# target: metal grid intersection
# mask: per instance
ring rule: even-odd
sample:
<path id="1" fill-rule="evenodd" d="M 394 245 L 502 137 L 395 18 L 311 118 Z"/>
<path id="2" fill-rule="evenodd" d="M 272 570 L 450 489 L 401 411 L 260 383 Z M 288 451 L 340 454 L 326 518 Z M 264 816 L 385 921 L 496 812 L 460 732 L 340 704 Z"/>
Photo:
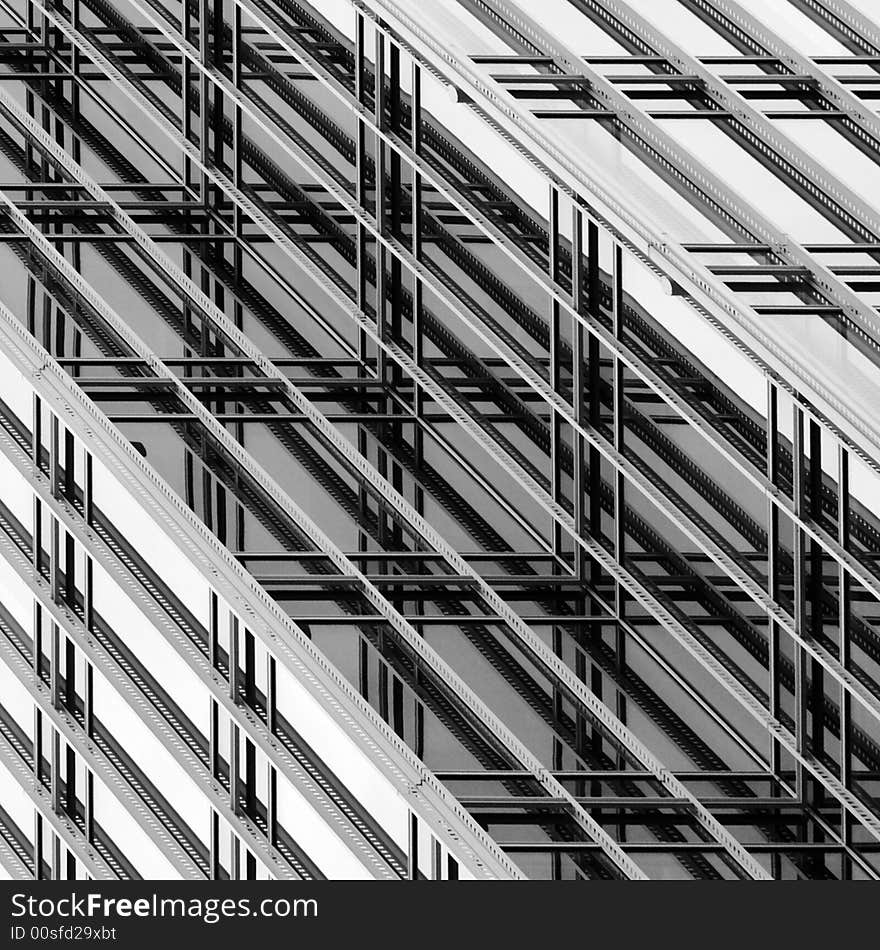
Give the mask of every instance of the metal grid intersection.
<path id="1" fill-rule="evenodd" d="M 447 71 L 392 3 L 353 4 L 349 40 L 306 6 L 285 2 L 26 3 L 2 3 L 2 79 L 24 88 L 24 102 L 0 88 L 5 166 L 22 177 L 3 186 L 3 248 L 28 290 L 22 320 L 73 381 L 169 478 L 179 458 L 186 501 L 307 637 L 355 659 L 359 692 L 527 874 L 562 876 L 875 877 L 880 824 L 871 789 L 880 765 L 876 622 L 878 525 L 849 489 L 852 461 L 875 470 L 873 432 L 829 400 L 803 366 L 782 374 L 755 353 L 755 318 L 788 314 L 824 320 L 872 354 L 877 342 L 871 266 L 822 263 L 845 246 L 797 243 L 737 197 L 658 125 L 674 111 L 634 108 L 646 85 L 710 118 L 847 234 L 846 254 L 877 250 L 875 212 L 773 125 L 790 113 L 750 107 L 745 83 L 718 76 L 617 2 L 572 4 L 631 48 L 624 60 L 649 67 L 637 80 L 603 75 L 508 3 L 461 2 L 517 52 L 475 56 Z M 497 126 L 499 102 L 525 131 L 562 117 L 605 124 L 726 232 L 727 243 L 654 246 L 651 259 L 593 203 L 595 195 L 553 172 L 554 144 L 530 133 L 518 143 L 548 179 L 548 215 L 541 217 L 422 106 L 423 83 L 475 78 L 485 92 L 464 106 Z M 764 77 L 871 151 L 877 118 L 815 59 L 805 62 L 732 4 L 683 4 L 735 39 Z M 665 330 L 627 284 L 636 266 L 658 273 L 711 324 L 719 303 L 744 319 L 724 329 L 766 377 L 766 413 L 757 413 Z M 227 650 L 189 621 L 189 641 L 228 683 L 231 720 L 252 745 L 284 734 L 295 754 L 272 765 L 306 783 L 294 723 L 279 724 L 273 688 L 255 686 L 253 631 L 235 631 Z M 231 821 L 249 850 L 296 877 L 321 873 L 278 824 L 271 790 L 264 804 L 251 765 L 223 759 L 213 735 L 197 770 L 226 785 Z M 313 759 L 314 791 L 387 874 L 418 875 L 417 855 L 400 855 Z M 183 873 L 219 874 L 218 856 L 128 768 L 132 812 L 162 816 L 167 851 Z M 153 599 L 156 616 L 181 626 L 166 590 L 85 503 L 80 516 Z M 144 717 L 165 704 L 130 659 L 101 645 L 101 662 L 149 700 Z M 77 579 L 60 581 L 58 519 L 41 609 L 78 604 Z M 288 458 L 341 512 L 323 524 L 320 506 L 296 500 L 278 460 Z M 144 302 L 135 322 L 106 300 L 111 272 Z M 701 458 L 703 449 L 735 470 L 744 487 L 730 486 Z M 49 451 L 49 475 L 38 510 L 59 492 L 58 452 Z M 92 771 L 112 768 L 112 746 L 84 755 Z M 96 540 L 71 526 L 62 532 L 97 558 Z M 752 303 L 755 292 L 793 294 L 797 303 Z M 44 569 L 26 526 L 17 527 L 38 574 Z M 125 149 L 100 129 L 99 116 L 128 138 Z M 92 155 L 102 164 L 101 185 L 82 166 Z M 498 65 L 535 67 L 531 73 L 489 74 Z M 523 106 L 534 99 L 563 101 L 565 110 Z M 749 263 L 712 264 L 731 252 Z M 456 749 L 449 765 L 433 746 Z M 54 707 L 40 713 L 62 729 Z"/>

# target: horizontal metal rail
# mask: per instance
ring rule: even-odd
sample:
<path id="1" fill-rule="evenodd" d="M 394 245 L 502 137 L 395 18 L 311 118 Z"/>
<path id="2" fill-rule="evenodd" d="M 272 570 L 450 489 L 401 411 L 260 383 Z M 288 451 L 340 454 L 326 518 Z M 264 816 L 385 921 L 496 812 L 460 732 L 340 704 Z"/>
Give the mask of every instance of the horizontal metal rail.
<path id="1" fill-rule="evenodd" d="M 540 284 L 567 313 L 593 334 L 659 395 L 775 505 L 797 522 L 832 555 L 847 566 L 855 578 L 880 598 L 880 579 L 870 573 L 829 534 L 796 512 L 792 503 L 767 479 L 766 475 L 745 459 L 731 446 L 723 443 L 685 401 L 599 324 L 572 308 L 570 301 L 549 283 L 549 278 L 543 274 L 539 276 Z M 577 431 L 587 437 L 586 429 L 574 421 L 572 408 L 560 397 L 553 393 L 527 363 L 499 341 L 497 335 L 477 329 L 468 317 L 467 306 L 434 281 L 430 286 L 459 317 L 499 354 L 527 385 L 540 394 L 550 407 Z M 473 205 L 467 206 L 434 171 L 428 167 L 408 148 L 407 144 L 386 130 L 380 129 L 361 113 L 360 119 L 381 137 L 428 182 L 456 207 L 462 210 L 509 254 L 513 254 L 509 242 Z M 380 235 L 367 218 L 361 222 L 416 274 L 423 277 L 415 261 L 399 243 Z M 298 53 L 303 64 L 330 85 L 330 79 L 321 73 L 320 66 L 302 55 L 302 49 L 270 27 L 268 33 L 287 50 Z M 336 195 L 352 213 L 358 213 L 349 196 L 342 193 Z M 275 135 L 275 139 L 295 161 L 300 158 Z M 308 170 L 321 180 L 322 174 L 310 165 Z M 348 92 L 332 87 L 340 97 L 348 96 Z M 333 193 L 333 186 L 324 178 L 323 183 Z M 216 71 L 207 70 L 205 75 L 217 76 Z M 278 228 L 271 233 L 277 242 Z M 251 116 L 259 122 L 258 115 L 252 111 Z M 249 11 L 259 23 L 264 22 Z M 228 84 L 222 88 L 228 93 Z"/>
<path id="2" fill-rule="evenodd" d="M 880 720 L 880 700 L 855 677 L 841 667 L 837 659 L 822 646 L 798 632 L 793 618 L 780 608 L 752 578 L 734 562 L 711 537 L 679 515 L 651 482 L 626 460 L 600 435 L 575 419 L 572 411 L 538 374 L 492 333 L 470 325 L 490 345 L 578 432 L 616 466 L 618 470 L 724 569 L 754 601 L 776 619 L 780 626 L 812 655 L 876 717 Z M 461 428 L 469 434 L 548 511 L 576 542 L 592 555 L 597 555 L 575 531 L 572 518 L 556 504 L 528 473 L 507 453 L 488 440 L 482 427 L 458 405 L 397 345 L 383 340 L 370 320 L 357 313 L 354 317 L 362 329 L 421 385 L 424 390 L 456 420 Z M 183 142 L 161 117 L 155 114 L 150 117 L 189 154 L 192 161 L 205 172 L 235 200 L 239 200 L 250 216 L 273 236 L 277 245 L 286 251 L 291 243 L 276 226 L 226 180 L 222 174 L 202 163 L 194 148 Z M 223 86 L 225 92 L 234 98 L 239 94 L 215 71 L 200 65 L 194 53 L 145 11 L 141 11 L 199 68 Z M 415 513 L 401 497 L 394 503 L 398 511 L 406 511 L 411 523 Z M 345 296 L 337 293 L 336 298 L 341 309 L 352 314 L 352 304 Z M 488 592 L 487 604 L 499 614 L 493 592 Z M 340 196 L 354 214 L 359 213 L 348 196 Z M 306 161 L 309 172 L 322 179 L 321 171 Z M 129 95 L 139 98 L 142 109 L 150 107 L 133 89 Z M 287 146 L 286 150 L 295 160 L 304 160 Z M 301 262 L 303 255 L 299 249 L 291 248 Z M 259 122 L 259 115 L 251 108 L 250 116 Z M 88 54 L 94 61 L 97 50 L 91 49 Z M 378 231 L 370 226 L 378 241 L 382 238 Z M 280 138 L 269 130 L 278 143 L 285 147 Z M 104 60 L 101 68 L 115 68 Z M 338 433 L 334 433 L 337 440 L 345 441 Z M 325 178 L 323 184 L 332 188 Z M 390 248 L 394 242 L 387 240 Z M 415 274 L 418 264 L 413 264 Z"/>
<path id="3" fill-rule="evenodd" d="M 473 577 L 489 607 L 505 618 L 518 637 L 528 643 L 530 650 L 540 658 L 592 714 L 602 722 L 638 759 L 653 769 L 672 794 L 683 792 L 691 801 L 701 823 L 715 836 L 722 835 L 730 852 L 741 864 L 746 863 L 752 876 L 765 876 L 764 868 L 747 857 L 747 852 L 725 832 L 686 790 L 675 787 L 678 783 L 670 779 L 664 767 L 610 712 L 544 645 L 497 596 L 493 590 L 480 582 L 479 578 L 414 510 L 400 495 L 392 500 L 396 509 L 406 514 L 410 522 L 434 549 L 443 552 L 453 569 Z M 390 486 L 381 482 L 372 467 L 358 456 L 353 447 L 321 417 L 308 400 L 290 387 L 287 391 L 304 412 L 310 412 L 323 435 L 345 453 L 347 460 L 371 481 L 377 489 L 386 495 Z M 247 353 L 250 346 L 208 299 L 189 282 L 187 297 L 197 304 L 223 332 Z M 269 377 L 275 375 L 289 385 L 288 379 L 275 370 L 257 350 L 249 354 Z M 167 258 L 162 260 L 159 266 L 165 272 L 174 273 L 178 284 L 184 287 L 186 279 Z M 124 220 L 126 216 L 120 209 L 116 218 L 131 235 L 137 226 Z M 460 425 L 466 425 L 471 421 L 458 410 L 455 416 Z M 94 190 L 89 189 L 97 200 L 110 200 Z M 451 409 L 451 403 L 444 397 L 445 408 Z M 162 253 L 157 249 L 150 254 L 156 257 Z M 212 171 L 199 164 L 213 177 Z M 386 344 L 392 352 L 393 344 Z"/>
<path id="4" fill-rule="evenodd" d="M 263 227 L 271 227 L 272 229 L 271 233 L 275 236 L 277 243 L 284 249 L 286 244 L 290 242 L 288 240 L 286 243 L 283 233 L 273 226 L 271 222 L 265 221 L 265 217 L 256 209 L 251 202 L 242 195 L 234 194 L 235 190 L 228 182 L 224 180 L 223 176 L 218 173 L 213 169 L 207 168 L 199 162 L 199 159 L 192 148 L 188 149 L 192 159 L 202 170 L 207 172 L 214 182 L 218 184 L 226 191 L 231 194 L 235 199 L 240 201 L 247 212 L 253 218 Z M 848 794 L 846 789 L 845 789 L 834 779 L 834 785 L 847 800 L 851 806 L 857 809 L 867 819 L 869 823 L 874 822 L 876 823 L 876 820 L 869 811 L 862 806 L 854 797 Z M 658 603 L 656 610 L 652 605 L 651 612 L 657 615 L 658 610 L 663 610 Z M 364 325 L 364 321 L 361 322 L 362 327 L 369 332 L 369 321 L 365 321 L 367 325 Z M 460 421 L 466 426 L 470 420 L 466 418 L 462 418 Z M 385 344 L 389 347 L 388 352 L 394 352 L 391 344 Z M 833 658 L 829 658 L 833 666 L 836 662 Z M 139 95 L 135 92 L 130 94 L 136 98 Z M 296 253 L 297 248 L 289 248 L 294 253 Z M 400 360 L 398 353 L 393 353 L 398 359 L 399 362 Z M 186 144 L 184 143 L 180 146 L 186 150 Z M 178 47 L 183 51 L 183 47 L 178 43 Z M 89 55 L 93 56 L 93 51 L 89 51 Z M 205 72 L 210 74 L 211 70 L 205 70 Z M 437 398 L 433 392 L 432 397 Z M 849 679 L 848 673 L 845 678 Z M 310 269 L 308 264 L 304 265 Z M 235 97 L 235 93 L 233 91 L 233 97 Z M 732 691 L 736 694 L 736 690 Z M 142 103 L 142 109 L 144 104 Z M 609 567 L 613 567 L 610 564 Z"/>
<path id="5" fill-rule="evenodd" d="M 734 88 L 727 77 L 719 77 L 632 8 L 619 0 L 568 0 L 577 10 L 592 10 L 663 57 L 674 68 L 698 82 L 710 97 L 729 112 L 743 129 L 741 140 L 750 145 L 757 143 L 763 161 L 775 169 L 788 184 L 801 184 L 827 217 L 834 219 L 845 230 L 858 233 L 859 240 L 876 243 L 880 230 L 880 214 L 857 192 L 782 132 Z M 793 77 L 776 74 L 745 77 L 750 80 L 775 82 L 815 80 L 818 88 L 834 96 L 835 104 L 851 113 L 860 126 L 864 138 L 880 145 L 880 117 L 870 111 L 840 84 L 777 38 L 777 48 L 792 65 Z M 771 41 L 769 31 L 760 29 L 757 19 L 748 15 L 734 2 L 693 0 L 701 7 L 711 7 L 715 14 L 726 16 L 741 29 L 753 34 L 758 30 L 762 46 Z M 676 80 L 675 74 L 658 73 L 648 76 L 631 77 L 634 82 Z"/>
<path id="6" fill-rule="evenodd" d="M 54 621 L 77 645 L 90 662 L 108 681 L 156 738 L 185 769 L 192 780 L 206 795 L 212 806 L 241 837 L 272 873 L 283 879 L 299 880 L 300 876 L 275 849 L 268 846 L 262 833 L 249 822 L 234 814 L 229 806 L 229 795 L 216 781 L 208 776 L 203 764 L 139 687 L 118 664 L 92 632 L 87 631 L 81 620 L 65 605 L 56 604 L 52 598 L 49 583 L 35 571 L 30 561 L 12 543 L 4 532 L 0 532 L 0 550 L 21 579 L 30 589 L 46 616 Z M 0 440 L 6 441 L 5 435 L 0 432 Z M 0 316 L 6 309 L 0 304 Z"/>
<path id="7" fill-rule="evenodd" d="M 361 589 L 380 617 L 387 621 L 424 663 L 466 704 L 516 760 L 532 769 L 535 778 L 552 794 L 572 798 L 549 775 L 541 764 L 440 657 L 428 646 L 414 628 L 381 594 L 331 540 L 241 448 L 204 407 L 135 335 L 130 328 L 94 291 L 4 194 L 0 196 L 9 213 L 43 255 L 102 317 L 139 357 L 145 359 L 155 375 L 172 383 L 178 395 L 222 447 L 249 469 L 251 475 L 281 509 L 330 559 L 340 572 L 357 577 Z M 615 841 L 572 799 L 572 813 L 590 836 L 605 845 L 603 849 L 627 877 L 644 877 L 643 872 L 621 852 Z M 221 329 L 227 321 L 205 297 L 201 307 L 215 318 L 214 322 Z M 177 270 L 171 261 L 157 252 L 153 252 L 157 267 L 169 266 L 173 275 Z M 353 447 L 347 444 L 347 452 L 356 464 L 364 466 Z M 268 363 L 257 351 L 252 358 L 262 364 Z M 4 103 L 4 107 L 16 113 L 15 103 Z M 204 296 L 193 287 L 193 299 Z M 245 353 L 250 346 L 242 339 L 241 348 Z M 304 397 L 300 396 L 312 412 L 316 412 Z M 239 337 L 238 331 L 230 324 L 231 333 Z M 500 605 L 505 613 L 510 612 L 506 605 Z M 83 175 L 78 169 L 77 179 Z"/>
<path id="8" fill-rule="evenodd" d="M 256 714 L 237 704 L 230 697 L 228 684 L 216 671 L 212 671 L 203 653 L 183 631 L 178 621 L 157 601 L 155 593 L 148 589 L 107 545 L 101 534 L 83 524 L 81 516 L 64 500 L 56 498 L 46 491 L 45 477 L 34 469 L 27 458 L 13 446 L 4 434 L 0 432 L 0 444 L 6 444 L 6 455 L 35 487 L 42 502 L 66 529 L 120 586 L 181 658 L 200 679 L 207 692 L 234 721 L 281 775 L 312 798 L 317 812 L 325 814 L 339 836 L 377 878 L 394 879 L 399 877 L 377 853 L 351 827 L 337 805 L 276 737 L 268 732 L 265 724 Z M 207 776 L 205 763 L 192 754 L 191 743 L 185 742 L 190 754 L 181 763 L 191 776 L 194 768 Z M 131 678 L 134 688 L 144 694 L 142 681 L 133 678 L 99 642 L 107 658 L 124 674 Z M 229 797 L 221 790 L 214 803 L 219 808 Z M 237 828 L 238 823 L 230 810 L 224 817 Z M 145 694 L 145 698 L 155 706 L 155 701 Z"/>
<path id="9" fill-rule="evenodd" d="M 484 417 L 485 419 L 485 416 Z M 708 618 L 707 617 L 707 619 L 708 619 Z"/>
<path id="10" fill-rule="evenodd" d="M 467 53 L 429 35 L 397 0 L 369 0 L 360 7 L 391 25 L 409 47 L 421 55 L 454 86 L 467 90 L 465 107 L 476 111 L 525 157 L 558 182 L 565 192 L 591 203 L 597 200 L 610 224 L 657 267 L 665 267 L 667 276 L 681 285 L 686 296 L 709 321 L 737 347 L 771 371 L 787 389 L 789 380 L 804 393 L 810 393 L 814 412 L 818 412 L 859 447 L 868 464 L 880 456 L 880 435 L 869 416 L 844 401 L 809 369 L 797 362 L 766 333 L 750 309 L 710 274 L 707 266 L 628 206 L 623 189 L 590 165 L 588 154 L 581 154 L 576 162 L 560 146 L 546 126 L 523 110 L 514 98 L 468 61 Z M 645 126 L 651 134 L 657 127 L 646 118 L 639 124 L 636 107 L 576 56 L 554 40 L 548 47 L 553 53 L 542 58 L 559 63 L 564 72 L 583 74 L 591 83 L 591 90 L 606 92 L 628 122 Z M 866 306 L 846 287 L 836 304 L 850 317 L 863 311 Z M 764 247 L 775 254 L 793 246 L 784 235 L 781 240 L 766 240 Z M 822 273 L 819 285 L 825 290 L 840 287 L 838 279 Z M 527 34 L 533 27 L 518 9 L 510 22 L 518 23 Z M 530 34 L 537 47 L 547 38 L 545 30 Z M 681 166 L 673 154 L 670 166 L 687 171 L 692 163 L 688 160 Z M 746 334 L 732 332 L 729 318 L 733 318 Z M 720 192 L 710 191 L 714 199 L 730 193 L 722 183 Z M 818 267 L 807 252 L 803 251 L 805 263 Z M 504 25 L 502 14 L 498 13 L 498 24 Z M 867 314 L 869 322 L 877 315 Z M 788 262 L 800 266 L 800 260 Z M 530 149 L 523 142 L 533 143 Z"/>
<path id="11" fill-rule="evenodd" d="M 0 729 L 0 760 L 26 797 L 30 799 L 35 811 L 48 825 L 94 880 L 113 881 L 119 878 L 95 847 L 86 840 L 82 832 L 69 816 L 57 813 L 53 808 L 50 794 L 41 783 L 35 782 L 33 772 L 3 729 Z"/>
<path id="12" fill-rule="evenodd" d="M 880 579 L 865 570 L 852 555 L 842 549 L 835 538 L 794 511 L 794 505 L 767 479 L 765 474 L 740 455 L 736 449 L 722 441 L 695 412 L 684 399 L 601 326 L 587 316 L 576 312 L 567 298 L 547 282 L 547 275 L 540 275 L 540 283 L 568 313 L 626 363 L 627 367 L 654 390 L 692 427 L 729 461 L 778 508 L 800 525 L 834 557 L 846 565 L 856 579 L 880 598 Z M 464 211 L 510 254 L 513 254 L 507 241 L 497 228 L 485 224 L 485 219 L 472 205 L 468 206 L 443 183 L 432 170 L 418 163 L 418 158 L 407 151 L 407 146 L 389 132 L 376 129 L 373 125 L 373 130 L 382 137 L 407 160 L 416 163 L 413 167 L 427 180 L 432 181 L 441 193 Z M 465 318 L 457 301 L 446 296 L 445 301 L 460 317 Z M 549 404 L 559 412 L 564 411 L 559 407 L 567 405 L 557 397 L 555 402 L 548 400 Z M 533 380 L 533 376 L 520 374 L 528 386 Z M 304 58 L 303 63 L 316 70 L 320 67 Z M 398 252 L 399 246 L 388 242 L 388 247 Z M 512 368 L 518 369 L 523 365 L 521 360 L 514 363 Z M 829 425 L 826 419 L 817 417 L 823 425 Z M 869 464 L 873 464 L 868 458 L 861 458 Z M 570 412 L 564 416 L 570 422 Z"/>
<path id="13" fill-rule="evenodd" d="M 867 148 L 867 154 L 878 161 L 877 152 L 880 148 L 880 116 L 869 108 L 838 79 L 818 66 L 815 57 L 811 58 L 802 54 L 782 36 L 769 30 L 760 19 L 750 13 L 734 0 L 684 0 L 685 7 L 694 7 L 711 22 L 723 22 L 722 18 L 728 21 L 753 42 L 758 44 L 794 74 L 807 76 L 826 98 L 852 125 L 852 131 Z M 876 37 L 880 42 L 880 28 Z"/>
<path id="14" fill-rule="evenodd" d="M 67 262 L 58 256 L 46 242 L 42 241 L 42 237 L 24 217 L 20 222 L 40 248 L 43 253 L 52 255 L 52 262 L 72 285 L 75 286 L 84 299 L 96 306 L 106 320 L 110 312 L 93 291 L 70 266 Z M 218 424 L 212 421 L 209 413 L 185 391 L 181 385 L 179 394 L 187 400 L 195 412 L 206 422 L 213 435 L 219 436 L 220 443 L 251 470 L 254 462 L 249 457 L 245 458 L 240 448 Z M 176 377 L 158 363 L 147 348 L 142 345 L 133 345 L 133 335 L 124 322 L 117 315 L 107 321 L 117 333 L 122 334 L 126 341 L 152 369 L 157 370 L 167 379 L 176 381 Z M 372 598 L 376 602 L 382 614 L 382 605 L 388 603 L 375 591 Z M 296 629 L 293 621 L 285 617 L 288 626 Z M 417 644 L 421 645 L 422 641 L 413 631 Z M 54 363 L 46 354 L 44 358 L 48 364 Z M 276 496 L 280 495 L 280 490 L 275 489 Z M 14 207 L 10 207 L 10 212 L 15 213 Z M 58 373 L 66 377 L 59 368 Z M 9 315 L 9 321 L 14 319 Z M 260 633 L 260 627 L 255 629 Z M 353 566 L 351 572 L 355 573 Z"/>
<path id="15" fill-rule="evenodd" d="M 205 880 L 204 870 L 181 844 L 177 834 L 164 824 L 162 813 L 156 813 L 149 802 L 143 799 L 137 788 L 106 755 L 68 711 L 53 705 L 48 688 L 43 682 L 34 679 L 32 667 L 18 650 L 0 623 L 0 657 L 22 685 L 31 695 L 36 706 L 64 739 L 79 755 L 85 766 L 101 780 L 158 848 L 183 879 Z M 0 553 L 7 562 L 14 560 L 30 567 L 28 560 L 0 533 Z"/>

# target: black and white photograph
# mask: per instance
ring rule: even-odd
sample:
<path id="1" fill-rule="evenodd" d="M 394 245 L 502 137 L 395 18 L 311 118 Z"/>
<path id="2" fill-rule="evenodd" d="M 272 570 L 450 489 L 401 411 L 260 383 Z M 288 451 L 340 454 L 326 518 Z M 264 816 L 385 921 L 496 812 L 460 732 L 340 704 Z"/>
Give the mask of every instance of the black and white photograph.
<path id="1" fill-rule="evenodd" d="M 777 914 L 811 932 L 813 915 L 834 916 L 837 945 L 854 947 L 880 878 L 880 0 L 0 0 L 0 905 L 0 946 L 181 945 L 190 940 L 284 941 L 355 947 L 381 922 L 384 946 L 428 947 L 432 934 L 480 948 L 535 933 L 578 941 L 607 932 L 613 949 L 628 947 L 629 926 L 718 932 Z M 425 882 L 425 887 L 369 888 L 366 881 Z M 754 924 L 751 946 L 770 946 L 770 932 Z"/>

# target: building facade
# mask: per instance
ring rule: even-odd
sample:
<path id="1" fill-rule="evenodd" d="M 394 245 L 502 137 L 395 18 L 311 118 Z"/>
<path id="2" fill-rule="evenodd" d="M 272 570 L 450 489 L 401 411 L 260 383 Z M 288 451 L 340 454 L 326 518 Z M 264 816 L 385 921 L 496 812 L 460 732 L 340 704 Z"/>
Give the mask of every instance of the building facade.
<path id="1" fill-rule="evenodd" d="M 874 879 L 880 876 L 880 280 L 880 14 L 871 0 L 434 0 L 0 0 L 0 866 L 8 878 L 77 879 Z"/>

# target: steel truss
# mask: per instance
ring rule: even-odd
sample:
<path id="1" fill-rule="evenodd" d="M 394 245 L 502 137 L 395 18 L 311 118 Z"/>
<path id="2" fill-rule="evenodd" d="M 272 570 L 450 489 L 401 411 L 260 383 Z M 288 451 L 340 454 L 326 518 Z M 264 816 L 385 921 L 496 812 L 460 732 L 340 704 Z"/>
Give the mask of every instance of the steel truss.
<path id="1" fill-rule="evenodd" d="M 350 40 L 305 6 L 283 0 L 183 3 L 3 3 L 9 26 L 0 27 L 0 153 L 22 179 L 2 185 L 2 249 L 28 289 L 23 321 L 51 360 L 131 440 L 165 445 L 169 460 L 147 456 L 167 479 L 178 457 L 185 468 L 184 501 L 290 619 L 292 634 L 346 658 L 359 694 L 429 768 L 449 814 L 488 830 L 497 846 L 528 872 L 553 876 L 876 877 L 880 821 L 870 784 L 880 775 L 878 633 L 880 527 L 850 492 L 850 461 L 878 470 L 874 429 L 761 331 L 759 317 L 786 313 L 828 320 L 872 357 L 878 340 L 873 267 L 822 263 L 845 246 L 798 244 L 737 197 L 658 125 L 669 116 L 712 121 L 842 230 L 848 254 L 880 247 L 876 211 L 774 126 L 790 112 L 751 107 L 751 86 L 765 81 L 832 122 L 876 160 L 877 118 L 841 81 L 785 44 L 732 3 L 685 3 L 762 68 L 754 83 L 719 76 L 618 2 L 572 1 L 649 69 L 637 81 L 600 72 L 507 2 L 460 2 L 517 52 L 461 60 L 424 36 L 399 4 L 352 4 Z M 54 551 L 42 552 L 33 532 L 4 510 L 0 547 L 61 633 L 128 696 L 142 720 L 199 781 L 214 810 L 274 875 L 321 877 L 314 860 L 276 820 L 275 775 L 309 791 L 376 876 L 418 876 L 418 855 L 402 854 L 277 711 L 270 629 L 235 629 L 227 646 L 181 607 L 151 565 L 62 477 L 56 451 L 43 464 L 38 431 L 21 432 L 6 412 L 3 442 L 54 524 Z M 10 618 L 0 652 L 70 749 L 119 793 L 182 876 L 222 876 L 213 824 L 208 848 L 71 693 L 63 701 L 56 654 L 46 664 Z M 268 799 L 257 791 L 253 765 L 204 736 L 89 605 L 89 573 L 80 592 L 59 566 L 62 535 L 138 594 L 152 620 L 248 743 L 269 758 Z M 680 246 L 649 233 L 607 184 L 577 175 L 541 126 L 560 117 L 604 123 L 718 225 L 728 242 Z M 754 411 L 656 321 L 627 288 L 634 265 L 650 268 L 704 320 L 722 330 L 767 378 L 766 414 Z M 547 180 L 549 215 L 540 217 L 422 106 L 423 85 L 438 79 L 466 91 L 467 107 L 520 145 Z M 333 528 L 295 494 L 277 459 L 304 473 L 340 514 Z M 56 832 L 79 813 L 75 794 L 62 803 L 57 762 L 44 767 L 52 808 L 35 805 Z M 113 274 L 143 302 L 136 325 L 104 296 Z M 84 815 L 82 840 L 63 839 L 84 866 L 91 846 L 115 847 Z M 736 472 L 750 500 L 701 463 L 702 448 Z M 636 103 L 658 87 L 687 110 L 648 110 Z M 254 635 L 270 650 L 265 690 L 255 684 Z M 43 764 L 18 737 L 19 755 L 44 793 Z M 756 290 L 794 295 L 798 303 L 749 304 Z M 83 167 L 88 156 L 111 173 L 101 185 Z M 5 819 L 0 826 L 10 856 L 21 837 Z M 99 117 L 129 138 L 125 149 L 99 128 Z M 733 248 L 747 264 L 712 264 Z M 829 447 L 838 455 L 836 472 L 822 469 Z M 5 90 L 22 82 L 26 104 Z M 489 72 L 528 64 L 535 72 Z M 566 102 L 565 110 L 522 103 Z"/>

